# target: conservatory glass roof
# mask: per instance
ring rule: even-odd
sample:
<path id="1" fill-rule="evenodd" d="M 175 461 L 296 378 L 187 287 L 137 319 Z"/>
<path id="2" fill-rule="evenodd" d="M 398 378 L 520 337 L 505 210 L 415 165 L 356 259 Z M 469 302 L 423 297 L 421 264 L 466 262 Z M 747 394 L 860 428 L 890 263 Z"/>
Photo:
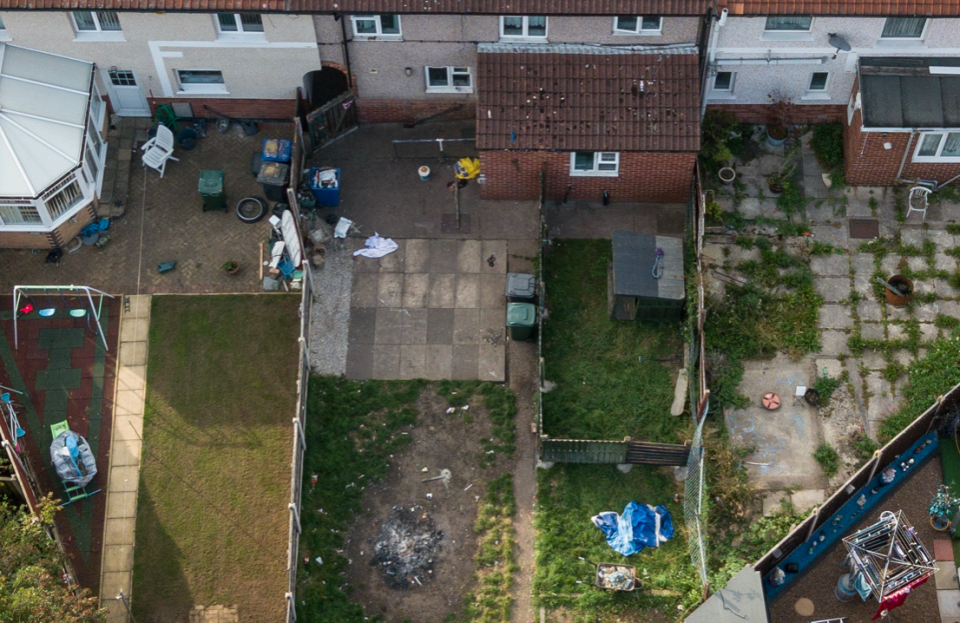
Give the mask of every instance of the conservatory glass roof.
<path id="1" fill-rule="evenodd" d="M 92 87 L 92 63 L 0 43 L 0 197 L 35 197 L 75 167 L 82 159 L 86 113 Z"/>

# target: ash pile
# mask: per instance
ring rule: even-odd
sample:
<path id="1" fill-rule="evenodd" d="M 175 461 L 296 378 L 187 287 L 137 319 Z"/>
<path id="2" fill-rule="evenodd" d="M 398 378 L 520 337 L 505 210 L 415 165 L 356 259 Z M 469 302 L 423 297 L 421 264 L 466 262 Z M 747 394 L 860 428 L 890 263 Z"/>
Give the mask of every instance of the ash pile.
<path id="1" fill-rule="evenodd" d="M 389 586 L 396 589 L 403 589 L 422 585 L 433 577 L 433 569 L 443 536 L 443 532 L 436 529 L 433 520 L 419 504 L 403 507 L 395 507 L 388 520 L 384 523 L 376 540 L 374 549 L 376 558 L 371 562 L 379 568 L 384 579 Z"/>

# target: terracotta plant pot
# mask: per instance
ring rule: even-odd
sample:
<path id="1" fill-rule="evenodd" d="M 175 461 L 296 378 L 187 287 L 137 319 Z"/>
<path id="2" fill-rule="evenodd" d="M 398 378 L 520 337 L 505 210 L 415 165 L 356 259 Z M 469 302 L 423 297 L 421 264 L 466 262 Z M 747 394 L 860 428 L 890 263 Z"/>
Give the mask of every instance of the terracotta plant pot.
<path id="1" fill-rule="evenodd" d="M 719 179 L 722 184 L 727 185 L 731 184 L 736 178 L 736 171 L 731 167 L 724 167 L 719 170 L 718 175 Z"/>
<path id="2" fill-rule="evenodd" d="M 902 295 L 897 295 L 888 288 L 884 288 L 884 293 L 888 304 L 899 307 L 907 304 L 912 299 L 914 292 L 914 285 L 908 277 L 901 275 L 894 275 L 887 280 L 887 283 L 893 286 L 894 290 L 900 291 Z"/>
<path id="3" fill-rule="evenodd" d="M 947 531 L 950 527 L 951 523 L 950 520 L 942 517 L 931 515 L 930 518 L 930 524 L 933 529 L 940 532 Z"/>

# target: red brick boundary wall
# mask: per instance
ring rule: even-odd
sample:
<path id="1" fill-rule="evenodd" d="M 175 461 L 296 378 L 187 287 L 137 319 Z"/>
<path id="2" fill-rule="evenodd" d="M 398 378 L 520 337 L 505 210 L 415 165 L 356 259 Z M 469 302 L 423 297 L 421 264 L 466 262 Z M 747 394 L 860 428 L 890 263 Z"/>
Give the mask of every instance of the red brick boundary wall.
<path id="1" fill-rule="evenodd" d="M 787 116 L 787 122 L 793 124 L 816 123 L 842 123 L 845 119 L 846 105 L 821 105 L 795 104 L 790 107 Z M 716 110 L 732 112 L 741 123 L 765 124 L 769 122 L 772 114 L 771 106 L 762 104 L 744 104 L 716 105 L 712 104 L 707 107 L 707 111 Z"/>
<path id="2" fill-rule="evenodd" d="M 97 216 L 93 202 L 75 214 L 75 222 L 66 222 L 52 232 L 37 233 L 25 232 L 0 232 L 0 248 L 52 249 L 58 247 L 65 247 L 86 226 L 94 221 Z"/>
<path id="3" fill-rule="evenodd" d="M 472 100 L 457 101 L 445 100 L 399 100 L 365 99 L 361 98 L 357 100 L 360 123 L 411 123 L 450 110 L 450 111 L 437 119 L 445 121 L 475 119 L 476 115 L 476 102 Z M 462 103 L 462 107 L 456 110 L 451 109 Z"/>
<path id="4" fill-rule="evenodd" d="M 234 119 L 260 119 L 292 121 L 296 113 L 296 99 L 261 99 L 181 97 L 177 98 L 147 98 L 152 112 L 155 113 L 157 105 L 170 104 L 177 102 L 186 102 L 191 104 L 194 115 L 199 117 L 214 118 L 221 114 Z M 204 110 L 204 105 L 209 106 L 212 110 Z"/>
<path id="5" fill-rule="evenodd" d="M 893 185 L 897 183 L 897 174 L 906 150 L 908 152 L 901 178 L 934 180 L 943 183 L 960 173 L 960 163 L 913 163 L 912 158 L 920 138 L 920 132 L 915 133 L 912 138 L 910 132 L 863 132 L 861 128 L 862 120 L 861 111 L 857 109 L 851 125 L 844 126 L 844 160 L 846 183 L 850 185 Z M 890 149 L 884 147 L 888 142 Z"/>
<path id="6" fill-rule="evenodd" d="M 659 152 L 620 152 L 619 177 L 573 177 L 569 175 L 570 159 L 569 152 L 523 151 L 480 151 L 481 173 L 486 181 L 481 187 L 481 198 L 492 200 L 536 200 L 539 196 L 541 167 L 546 166 L 546 199 L 551 200 L 562 200 L 572 183 L 568 199 L 578 200 L 601 201 L 603 191 L 609 191 L 611 201 L 683 202 L 689 201 L 696 154 L 684 152 L 677 153 Z"/>

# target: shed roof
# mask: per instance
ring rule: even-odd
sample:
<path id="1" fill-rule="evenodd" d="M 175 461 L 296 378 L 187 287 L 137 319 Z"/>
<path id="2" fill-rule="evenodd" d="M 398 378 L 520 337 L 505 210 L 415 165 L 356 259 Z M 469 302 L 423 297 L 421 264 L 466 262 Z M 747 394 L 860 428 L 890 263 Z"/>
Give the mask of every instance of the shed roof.
<path id="1" fill-rule="evenodd" d="M 82 157 L 87 108 L 92 87 L 92 63 L 0 43 L 0 196 L 15 197 L 35 197 L 60 178 L 78 165 Z"/>
<path id="2" fill-rule="evenodd" d="M 621 46 L 480 44 L 478 65 L 477 148 L 483 149 L 629 151 L 698 151 L 700 138 L 698 57 L 694 46 Z"/>
<path id="3" fill-rule="evenodd" d="M 617 230 L 612 235 L 614 294 L 618 296 L 640 297 L 655 299 L 680 300 L 685 299 L 685 291 L 683 279 L 683 241 L 678 238 Z M 662 249 L 662 276 L 654 279 L 653 270 L 657 249 Z"/>
<path id="4" fill-rule="evenodd" d="M 931 129 L 960 127 L 960 75 L 937 74 L 938 68 L 950 68 L 945 71 L 960 71 L 960 59 L 952 58 L 860 58 L 860 85 L 863 113 L 863 126 L 870 128 L 914 128 Z"/>
<path id="5" fill-rule="evenodd" d="M 718 590 L 685 619 L 685 623 L 768 623 L 764 592 L 761 577 L 754 567 L 747 565 L 722 588 Z"/>

